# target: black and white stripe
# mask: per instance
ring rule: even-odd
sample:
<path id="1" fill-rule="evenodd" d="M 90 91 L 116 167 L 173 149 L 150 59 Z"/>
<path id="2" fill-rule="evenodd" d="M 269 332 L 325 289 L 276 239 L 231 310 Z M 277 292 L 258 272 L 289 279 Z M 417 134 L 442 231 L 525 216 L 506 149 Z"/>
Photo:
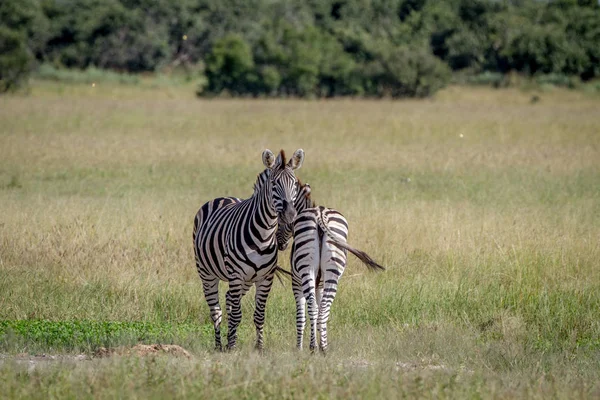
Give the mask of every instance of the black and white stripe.
<path id="1" fill-rule="evenodd" d="M 331 306 L 336 295 L 338 283 L 345 269 L 348 251 L 355 255 L 371 270 L 385 270 L 366 253 L 347 245 L 348 225 L 346 218 L 339 212 L 333 209 L 314 205 L 310 197 L 310 186 L 299 184 L 299 193 L 295 205 L 298 215 L 292 224 L 280 223 L 277 235 L 280 250 L 284 250 L 293 235 L 294 241 L 291 253 L 292 288 L 296 302 L 297 349 L 302 349 L 304 328 L 306 323 L 305 310 L 307 302 L 310 325 L 310 350 L 316 350 L 317 329 L 320 335 L 319 346 L 323 352 L 327 352 L 327 322 L 329 318 Z"/>
<path id="2" fill-rule="evenodd" d="M 214 326 L 215 336 L 215 348 L 222 349 L 220 329 L 222 314 L 219 302 L 218 284 L 220 280 L 229 282 L 229 289 L 226 295 L 226 306 L 228 318 L 228 341 L 227 346 L 230 350 L 236 346 L 237 328 L 241 320 L 241 297 L 255 284 L 256 288 L 254 320 L 257 333 L 256 348 L 263 349 L 263 331 L 266 303 L 276 270 L 277 250 L 276 232 L 278 221 L 285 224 L 293 221 L 296 215 L 295 204 L 298 189 L 294 170 L 301 167 L 304 157 L 304 150 L 298 149 L 287 164 L 283 150 L 276 158 L 270 150 L 264 150 L 262 158 L 266 168 L 257 178 L 252 197 L 246 200 L 230 197 L 218 198 L 208 202 L 201 207 L 195 217 L 193 238 L 197 269 L 203 284 L 203 290 Z"/>

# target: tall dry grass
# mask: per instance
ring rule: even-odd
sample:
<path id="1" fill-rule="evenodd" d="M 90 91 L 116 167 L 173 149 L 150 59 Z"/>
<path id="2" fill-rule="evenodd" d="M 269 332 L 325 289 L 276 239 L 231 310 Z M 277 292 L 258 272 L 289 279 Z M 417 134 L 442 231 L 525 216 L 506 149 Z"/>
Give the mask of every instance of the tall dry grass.
<path id="1" fill-rule="evenodd" d="M 99 363 L 77 373 L 68 366 L 40 370 L 37 380 L 76 396 L 84 390 L 68 382 L 85 378 L 108 398 L 114 387 L 103 383 L 118 374 L 162 373 L 175 367 L 173 386 L 164 389 L 148 380 L 149 394 L 212 394 L 233 395 L 243 387 L 250 393 L 278 396 L 293 388 L 297 396 L 372 397 L 392 394 L 505 397 L 552 393 L 567 397 L 575 391 L 585 397 L 598 393 L 600 321 L 600 99 L 575 92 L 558 91 L 541 94 L 541 101 L 531 105 L 531 93 L 512 90 L 449 88 L 430 101 L 197 100 L 182 88 L 157 89 L 114 86 L 66 86 L 38 82 L 29 96 L 0 97 L 0 319 L 96 320 L 210 324 L 194 265 L 191 237 L 193 215 L 203 202 L 221 195 L 249 196 L 264 148 L 305 149 L 307 159 L 297 176 L 310 183 L 317 203 L 341 210 L 350 221 L 350 242 L 388 267 L 384 274 L 370 275 L 352 258 L 333 307 L 330 336 L 332 354 L 325 360 L 294 354 L 294 305 L 290 287 L 275 286 L 267 306 L 266 358 L 252 356 L 252 296 L 246 296 L 241 330 L 242 350 L 236 355 L 214 355 L 206 336 L 184 341 L 200 357 L 222 369 L 200 372 L 201 363 L 148 366 L 144 361 Z M 23 381 L 4 363 L 0 375 L 16 396 L 26 394 L 34 384 L 29 377 Z M 6 352 L 26 351 L 35 344 L 2 342 Z M 288 268 L 287 252 L 279 260 Z"/>

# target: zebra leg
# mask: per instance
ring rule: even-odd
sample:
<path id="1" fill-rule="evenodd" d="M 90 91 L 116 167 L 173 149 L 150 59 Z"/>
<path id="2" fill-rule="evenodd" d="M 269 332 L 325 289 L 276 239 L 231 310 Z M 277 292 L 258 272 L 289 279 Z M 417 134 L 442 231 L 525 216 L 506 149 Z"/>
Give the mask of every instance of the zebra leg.
<path id="1" fill-rule="evenodd" d="M 308 310 L 310 325 L 310 348 L 311 352 L 314 352 L 316 348 L 317 325 L 317 321 L 319 310 L 317 305 L 314 285 L 314 281 L 310 279 L 309 288 L 309 292 L 306 297 L 306 301 L 308 305 Z"/>
<path id="2" fill-rule="evenodd" d="M 301 288 L 299 289 L 300 295 L 304 298 L 306 303 L 308 306 L 308 313 L 310 325 L 310 350 L 313 351 L 317 348 L 317 338 L 316 340 L 317 331 L 318 305 L 316 300 L 315 281 L 316 270 L 319 266 L 314 264 L 318 261 L 318 257 L 309 257 L 302 258 L 302 262 L 306 262 L 306 264 L 293 266 L 294 271 L 301 277 Z M 297 312 L 297 320 L 298 318 L 298 310 Z M 303 313 L 303 307 L 302 308 L 302 315 Z"/>
<path id="3" fill-rule="evenodd" d="M 245 293 L 249 290 L 251 284 L 238 279 L 236 279 L 229 282 L 229 289 L 226 296 L 228 316 L 228 335 L 227 333 L 228 340 L 227 349 L 232 350 L 236 348 L 237 334 L 237 329 L 242 318 L 241 305 L 241 299 Z"/>
<path id="4" fill-rule="evenodd" d="M 310 348 L 313 352 L 316 347 L 316 328 L 318 313 L 318 305 L 316 299 L 315 287 L 317 283 L 317 276 L 320 259 L 320 252 L 319 237 L 317 229 L 317 222 L 312 218 L 305 216 L 307 218 L 299 219 L 295 222 L 294 229 L 294 242 L 291 255 L 291 261 L 294 290 L 297 306 L 297 321 L 298 347 L 302 348 L 302 339 L 304 324 L 304 307 L 307 303 L 310 325 L 311 336 L 310 339 Z"/>
<path id="5" fill-rule="evenodd" d="M 319 310 L 318 321 L 318 327 L 320 335 L 320 349 L 323 353 L 327 352 L 328 345 L 327 336 L 327 324 L 330 314 L 330 310 L 337 291 L 337 280 L 332 279 L 327 283 L 325 283 L 324 294 L 320 304 Z"/>
<path id="6" fill-rule="evenodd" d="M 316 297 L 317 305 L 320 305 L 321 303 L 323 292 L 323 284 L 322 280 L 319 284 L 319 285 L 316 290 Z"/>
<path id="7" fill-rule="evenodd" d="M 321 279 L 317 282 L 316 293 L 316 301 L 318 312 L 320 315 L 321 304 L 323 293 L 323 275 L 319 274 L 318 280 L 319 278 Z M 321 327 L 321 322 L 320 318 L 317 317 L 317 325 L 316 330 L 320 337 Z"/>
<path id="8" fill-rule="evenodd" d="M 263 331 L 265 316 L 266 302 L 272 286 L 274 275 L 273 273 L 262 281 L 256 283 L 255 303 L 254 322 L 256 329 L 256 350 L 263 350 Z"/>
<path id="9" fill-rule="evenodd" d="M 214 329 L 215 335 L 215 350 L 222 351 L 220 326 L 222 321 L 222 313 L 219 302 L 219 296 L 218 289 L 219 279 L 215 279 L 213 280 L 203 280 L 203 289 L 206 301 L 207 301 L 210 311 L 211 318 L 213 322 Z"/>
<path id="10" fill-rule="evenodd" d="M 320 348 L 323 353 L 326 353 L 328 348 L 327 331 L 327 324 L 330 314 L 330 310 L 335 297 L 337 293 L 337 288 L 339 280 L 345 268 L 347 257 L 346 252 L 332 247 L 328 244 L 324 242 L 321 261 L 323 278 L 323 292 L 319 307 L 319 312 L 318 321 L 320 336 Z"/>
<path id="11" fill-rule="evenodd" d="M 303 293 L 301 283 L 296 277 L 292 277 L 292 287 L 296 303 L 296 324 L 297 342 L 297 346 L 298 350 L 302 350 L 303 346 L 303 337 L 306 320 L 305 310 L 306 300 Z"/>

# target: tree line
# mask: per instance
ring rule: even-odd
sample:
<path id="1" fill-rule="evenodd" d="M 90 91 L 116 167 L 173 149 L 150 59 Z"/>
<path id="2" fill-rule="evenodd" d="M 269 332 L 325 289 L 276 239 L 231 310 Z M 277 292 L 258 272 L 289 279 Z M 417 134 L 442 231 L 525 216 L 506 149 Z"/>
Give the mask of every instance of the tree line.
<path id="1" fill-rule="evenodd" d="M 597 0 L 220 0 L 13 0 L 1 0 L 0 5 L 0 92 L 17 87 L 37 65 L 44 63 L 66 68 L 94 67 L 133 73 L 179 68 L 206 78 L 197 92 L 206 95 L 225 93 L 240 96 L 428 96 L 448 83 L 452 75 L 471 76 L 487 72 L 504 74 L 514 71 L 527 75 L 552 74 L 590 80 L 600 76 L 600 10 Z"/>

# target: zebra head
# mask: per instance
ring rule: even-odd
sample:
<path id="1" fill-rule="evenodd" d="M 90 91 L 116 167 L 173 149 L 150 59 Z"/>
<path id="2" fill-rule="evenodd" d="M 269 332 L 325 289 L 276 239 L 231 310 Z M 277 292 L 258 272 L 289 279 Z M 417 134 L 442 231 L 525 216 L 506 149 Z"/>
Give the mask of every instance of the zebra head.
<path id="1" fill-rule="evenodd" d="M 295 203 L 296 212 L 300 212 L 308 208 L 314 207 L 314 203 L 310 197 L 311 191 L 311 186 L 307 183 L 303 185 L 298 179 L 297 184 L 298 188 L 298 194 Z M 286 223 L 280 222 L 276 234 L 278 246 L 278 250 L 282 251 L 286 250 L 292 238 L 294 223 Z"/>
<path id="2" fill-rule="evenodd" d="M 304 151 L 301 149 L 296 150 L 290 160 L 286 163 L 284 151 L 282 149 L 276 158 L 272 152 L 268 149 L 264 151 L 262 156 L 264 165 L 271 171 L 270 176 L 271 190 L 271 203 L 278 215 L 279 221 L 283 223 L 292 223 L 297 214 L 295 204 L 298 192 L 298 188 L 296 184 L 295 170 L 301 167 L 304 159 Z"/>

